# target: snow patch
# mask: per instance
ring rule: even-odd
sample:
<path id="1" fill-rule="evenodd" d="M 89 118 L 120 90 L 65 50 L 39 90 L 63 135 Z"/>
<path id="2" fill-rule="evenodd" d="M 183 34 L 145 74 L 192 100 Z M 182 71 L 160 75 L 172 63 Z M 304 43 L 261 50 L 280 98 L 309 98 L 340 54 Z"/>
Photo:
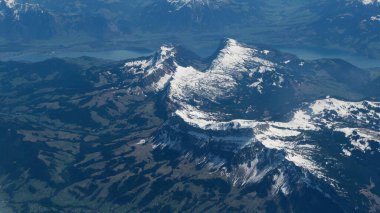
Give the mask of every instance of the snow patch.
<path id="1" fill-rule="evenodd" d="M 370 141 L 372 141 L 380 143 L 380 133 L 371 130 L 358 128 L 339 128 L 341 129 L 336 129 L 336 131 L 344 133 L 346 138 L 350 140 L 352 146 L 357 149 L 363 152 L 370 151 L 372 150 L 369 144 Z"/>
<path id="2" fill-rule="evenodd" d="M 380 21 L 380 15 L 375 15 L 377 16 L 371 16 L 370 19 L 372 21 Z"/>
<path id="3" fill-rule="evenodd" d="M 260 143 L 269 149 L 284 151 L 286 160 L 320 178 L 333 183 L 325 174 L 324 165 L 314 159 L 314 155 L 318 154 L 319 147 L 303 139 L 308 131 L 318 131 L 322 128 L 328 128 L 334 131 L 343 132 L 347 138 L 349 138 L 353 147 L 364 152 L 371 150 L 369 141 L 375 141 L 380 143 L 380 133 L 373 130 L 362 128 L 335 128 L 346 124 L 343 119 L 352 118 L 357 119 L 359 122 L 366 123 L 367 119 L 362 117 L 364 115 L 375 116 L 379 116 L 379 103 L 366 101 L 360 102 L 347 102 L 331 98 L 327 98 L 322 100 L 318 100 L 299 110 L 294 113 L 292 118 L 287 122 L 272 122 L 268 121 L 264 122 L 251 120 L 233 120 L 226 122 L 220 121 L 217 115 L 203 112 L 198 109 L 189 107 L 176 111 L 176 115 L 191 125 L 205 130 L 224 131 L 231 129 L 252 129 L 255 135 L 249 143 Z M 344 155 L 350 156 L 352 152 L 344 148 L 342 151 Z M 329 112 L 335 115 L 334 119 L 330 121 L 327 117 Z"/>

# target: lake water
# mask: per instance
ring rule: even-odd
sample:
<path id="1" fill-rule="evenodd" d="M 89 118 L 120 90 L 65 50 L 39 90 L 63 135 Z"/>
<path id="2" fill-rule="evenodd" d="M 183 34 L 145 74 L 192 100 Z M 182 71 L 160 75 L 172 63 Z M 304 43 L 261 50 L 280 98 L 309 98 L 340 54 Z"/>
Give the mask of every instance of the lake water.
<path id="1" fill-rule="evenodd" d="M 375 59 L 371 59 L 366 57 L 335 51 L 319 50 L 306 49 L 294 48 L 279 48 L 280 51 L 289 53 L 293 54 L 302 59 L 307 60 L 311 60 L 325 58 L 337 58 L 342 59 L 358 67 L 363 68 L 369 68 L 380 67 L 380 60 Z"/>
<path id="2" fill-rule="evenodd" d="M 4 61 L 11 60 L 20 61 L 20 60 L 36 62 L 36 61 L 40 61 L 55 57 L 62 58 L 66 57 L 73 58 L 84 56 L 106 59 L 111 60 L 122 60 L 140 57 L 145 56 L 152 54 L 151 52 L 143 52 L 128 50 L 111 50 L 107 51 L 85 52 L 66 51 L 64 52 L 36 53 L 27 53 L 15 55 L 10 55 L 0 58 Z M 340 58 L 361 68 L 365 68 L 380 67 L 380 60 L 372 59 L 360 56 L 333 51 L 323 51 L 307 49 L 295 48 L 277 48 L 282 51 L 293 54 L 304 60 L 310 60 L 324 58 Z M 198 50 L 194 52 L 200 53 L 203 57 L 205 53 Z M 206 52 L 212 52 L 209 50 L 213 48 L 208 48 Z"/>
<path id="3" fill-rule="evenodd" d="M 0 59 L 6 61 L 12 60 L 17 61 L 29 61 L 33 62 L 42 61 L 47 59 L 56 57 L 59 58 L 75 58 L 85 56 L 104 59 L 111 60 L 122 60 L 140 57 L 152 54 L 148 52 L 143 52 L 127 50 L 110 50 L 108 51 L 85 52 L 73 51 L 64 51 L 60 52 L 60 51 L 55 52 L 43 53 L 26 53 L 14 55 L 8 55 Z"/>

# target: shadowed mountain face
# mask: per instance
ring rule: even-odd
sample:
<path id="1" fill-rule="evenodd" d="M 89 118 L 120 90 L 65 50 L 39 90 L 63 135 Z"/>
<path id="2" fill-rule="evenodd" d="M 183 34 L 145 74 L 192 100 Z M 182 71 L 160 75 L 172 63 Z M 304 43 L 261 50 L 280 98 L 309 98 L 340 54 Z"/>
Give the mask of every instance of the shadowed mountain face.
<path id="1" fill-rule="evenodd" d="M 12 42 L 17 42 L 30 48 L 34 40 L 49 39 L 43 48 L 68 48 L 74 45 L 89 45 L 94 49 L 99 48 L 121 46 L 126 47 L 129 42 L 140 47 L 149 48 L 156 47 L 162 43 L 168 41 L 181 43 L 196 48 L 204 48 L 211 43 L 221 38 L 233 36 L 248 42 L 252 40 L 263 43 L 297 47 L 323 47 L 327 49 L 336 49 L 373 57 L 379 57 L 379 6 L 377 2 L 346 0 L 323 1 L 317 0 L 306 1 L 294 0 L 289 1 L 275 0 L 261 1 L 233 0 L 201 1 L 141 0 L 109 1 L 100 0 L 88 1 L 69 0 L 65 1 L 45 0 L 17 0 L 11 5 L 2 0 L 0 4 L 0 23 L 1 29 L 12 29 L 0 33 L 5 40 L 0 43 L 3 50 L 12 50 Z"/>
<path id="2" fill-rule="evenodd" d="M 108 62 L 89 58 L 67 59 L 53 59 L 38 63 L 0 62 L 0 100 L 2 104 L 0 116 L 0 211 L 22 212 L 135 212 L 224 212 L 304 212 L 306 207 L 309 212 L 379 212 L 380 136 L 380 106 L 378 100 L 379 83 L 377 70 L 362 70 L 343 61 L 327 59 L 308 61 L 266 47 L 246 45 L 228 38 L 211 57 L 204 59 L 179 46 L 163 46 L 152 56 L 120 62 Z"/>

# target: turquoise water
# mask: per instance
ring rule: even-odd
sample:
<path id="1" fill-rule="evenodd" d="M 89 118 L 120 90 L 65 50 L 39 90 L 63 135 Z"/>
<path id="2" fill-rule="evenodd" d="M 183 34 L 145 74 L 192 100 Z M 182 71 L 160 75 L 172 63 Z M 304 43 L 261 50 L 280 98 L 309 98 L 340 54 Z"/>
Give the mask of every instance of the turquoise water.
<path id="1" fill-rule="evenodd" d="M 363 68 L 369 68 L 380 67 L 380 60 L 376 59 L 371 59 L 363 56 L 355 55 L 347 53 L 335 51 L 319 50 L 312 49 L 292 48 L 280 48 L 279 47 L 280 51 L 289 53 L 293 54 L 302 59 L 307 60 L 311 60 L 325 58 L 337 58 L 342 59 L 358 67 Z"/>
<path id="2" fill-rule="evenodd" d="M 56 52 L 42 53 L 26 53 L 14 55 L 9 55 L 4 57 L 0 60 L 7 61 L 11 60 L 18 61 L 29 61 L 33 62 L 42 61 L 47 59 L 56 57 L 59 58 L 75 58 L 83 56 L 93 57 L 98 58 L 110 60 L 122 60 L 144 56 L 152 54 L 148 52 L 142 52 L 127 50 L 110 50 L 108 51 L 85 52 L 73 51 Z"/>
<path id="3" fill-rule="evenodd" d="M 104 59 L 113 60 L 122 60 L 140 57 L 145 56 L 152 54 L 151 52 L 143 52 L 128 50 L 111 50 L 107 51 L 86 52 L 72 51 L 55 52 L 43 53 L 26 53 L 14 55 L 3 56 L 1 60 L 5 61 L 10 60 L 20 61 L 20 60 L 33 62 L 40 61 L 55 57 L 62 58 L 66 57 L 71 58 L 86 56 Z M 365 68 L 380 67 L 380 60 L 372 59 L 362 56 L 355 55 L 342 52 L 330 51 L 324 51 L 312 49 L 292 48 L 279 48 L 280 51 L 290 53 L 295 55 L 302 59 L 306 60 L 310 60 L 324 58 L 337 58 L 342 59 L 348 62 L 361 68 Z M 203 56 L 207 53 L 207 54 L 211 54 L 211 48 L 207 48 L 207 49 L 203 51 L 197 50 L 194 51 Z"/>

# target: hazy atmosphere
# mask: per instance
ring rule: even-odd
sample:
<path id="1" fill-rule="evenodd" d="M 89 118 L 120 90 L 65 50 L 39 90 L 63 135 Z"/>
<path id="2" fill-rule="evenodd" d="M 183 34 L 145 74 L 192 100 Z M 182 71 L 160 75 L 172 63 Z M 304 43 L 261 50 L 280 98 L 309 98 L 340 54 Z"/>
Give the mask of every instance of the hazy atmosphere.
<path id="1" fill-rule="evenodd" d="M 182 212 L 335 213 L 380 213 L 380 0 L 100 0 L 0 0 L 0 213 L 72 213 Z"/>

